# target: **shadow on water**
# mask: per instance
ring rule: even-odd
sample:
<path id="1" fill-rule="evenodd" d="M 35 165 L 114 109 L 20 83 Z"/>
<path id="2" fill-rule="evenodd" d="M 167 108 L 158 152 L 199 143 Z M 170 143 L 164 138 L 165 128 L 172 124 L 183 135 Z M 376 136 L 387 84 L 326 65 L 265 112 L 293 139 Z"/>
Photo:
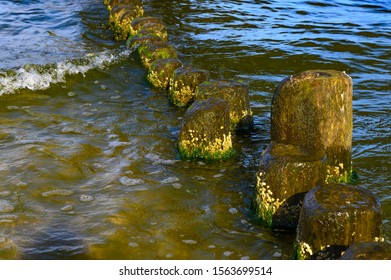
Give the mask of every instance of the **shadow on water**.
<path id="1" fill-rule="evenodd" d="M 29 244 L 24 247 L 21 251 L 21 259 L 30 260 L 69 260 L 84 259 L 84 243 L 83 238 L 80 233 L 67 228 L 62 225 L 57 225 L 46 229 L 42 232 L 38 232 L 29 238 L 30 240 Z"/>

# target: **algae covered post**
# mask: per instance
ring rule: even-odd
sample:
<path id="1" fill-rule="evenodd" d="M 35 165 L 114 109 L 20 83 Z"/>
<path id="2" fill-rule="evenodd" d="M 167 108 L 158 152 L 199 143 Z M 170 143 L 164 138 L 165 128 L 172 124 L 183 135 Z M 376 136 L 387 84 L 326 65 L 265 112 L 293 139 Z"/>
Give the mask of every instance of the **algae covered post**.
<path id="1" fill-rule="evenodd" d="M 255 193 L 255 207 L 259 217 L 265 224 L 294 228 L 298 218 L 297 211 L 299 205 L 286 205 L 286 201 L 297 201 L 289 198 L 300 193 L 305 193 L 317 185 L 333 181 L 344 181 L 351 172 L 352 121 L 352 79 L 343 72 L 331 70 L 310 70 L 286 78 L 278 84 L 272 98 L 270 135 L 271 143 L 266 151 L 261 155 L 260 169 L 257 175 L 257 183 Z M 292 216 L 287 223 L 282 221 L 288 219 L 280 213 L 285 213 Z M 286 207 L 280 210 L 278 215 L 274 215 L 282 204 Z"/>
<path id="2" fill-rule="evenodd" d="M 378 198 L 369 191 L 363 188 L 350 186 L 341 184 L 328 184 L 328 185 L 316 187 L 306 194 L 301 212 L 297 233 L 296 242 L 296 251 L 298 259 L 319 258 L 327 258 L 330 250 L 334 250 L 335 255 L 330 258 L 340 257 L 342 253 L 346 250 L 348 246 L 355 242 L 367 242 L 382 241 L 381 227 L 382 223 L 381 212 L 381 206 Z"/>
<path id="3" fill-rule="evenodd" d="M 326 176 L 326 170 L 325 159 L 323 156 L 309 155 L 305 153 L 296 146 L 272 142 L 262 154 L 258 172 L 256 176 L 256 181 L 255 196 L 254 200 L 255 204 L 255 210 L 262 223 L 273 227 L 295 229 L 297 225 L 299 217 L 301 204 L 305 193 L 317 185 L 324 183 Z"/>
<path id="4" fill-rule="evenodd" d="M 253 121 L 252 112 L 250 106 L 250 100 L 248 91 L 248 87 L 244 84 L 236 81 L 222 80 L 210 80 L 200 84 L 197 88 L 196 93 L 195 100 L 204 100 L 212 97 L 216 98 L 220 98 L 229 102 L 230 106 L 230 116 L 231 126 L 233 130 L 239 132 L 246 132 L 250 130 L 253 126 Z"/>
<path id="5" fill-rule="evenodd" d="M 232 145 L 232 140 L 229 117 L 229 105 L 227 101 L 212 98 L 204 101 L 197 101 L 187 110 L 185 115 L 181 124 L 178 140 L 178 147 L 180 155 L 183 158 L 195 159 L 199 158 L 204 159 L 228 159 L 234 155 L 234 151 Z"/>
<path id="6" fill-rule="evenodd" d="M 184 66 L 175 70 L 172 77 L 170 81 L 170 86 L 168 94 L 170 102 L 174 105 L 178 107 L 186 107 L 190 105 L 194 100 L 196 93 L 197 87 L 202 83 L 208 80 L 210 75 L 209 71 L 204 70 L 195 68 L 191 66 Z"/>
<path id="7" fill-rule="evenodd" d="M 177 52 L 175 48 L 170 44 L 167 42 L 162 41 L 159 41 L 155 42 L 148 42 L 140 45 L 138 49 L 139 55 L 143 64 L 146 68 L 150 68 L 151 64 L 156 60 L 161 59 L 173 58 L 177 58 Z"/>
<path id="8" fill-rule="evenodd" d="M 309 154 L 325 154 L 328 167 L 328 181 L 343 181 L 351 172 L 351 156 L 353 123 L 352 102 L 352 79 L 344 72 L 329 70 L 310 70 L 288 77 L 279 83 L 273 95 L 271 115 L 271 141 L 299 146 Z"/>
<path id="9" fill-rule="evenodd" d="M 176 58 L 166 58 L 164 59 L 158 59 L 152 62 L 149 68 L 147 76 L 148 81 L 156 88 L 168 89 L 170 81 L 175 70 L 183 66 L 182 62 Z"/>

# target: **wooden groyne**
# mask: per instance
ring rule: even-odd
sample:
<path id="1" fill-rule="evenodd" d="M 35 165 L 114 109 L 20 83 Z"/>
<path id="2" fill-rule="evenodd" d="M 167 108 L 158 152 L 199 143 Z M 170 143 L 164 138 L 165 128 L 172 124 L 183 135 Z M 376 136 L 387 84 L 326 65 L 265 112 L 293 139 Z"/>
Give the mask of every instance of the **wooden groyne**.
<path id="1" fill-rule="evenodd" d="M 352 79 L 344 72 L 332 70 L 309 70 L 286 78 L 277 85 L 272 100 L 270 143 L 262 155 L 256 178 L 253 207 L 259 221 L 269 227 L 297 231 L 296 241 L 292 246 L 296 259 L 339 259 L 353 259 L 360 255 L 357 251 L 365 250 L 367 259 L 389 257 L 390 249 L 384 242 L 381 232 L 381 207 L 378 198 L 372 193 L 360 187 L 351 186 L 353 175 L 351 152 L 352 147 L 353 113 L 352 104 L 353 92 Z M 231 140 L 238 133 L 246 133 L 252 130 L 253 120 L 247 85 L 234 81 L 209 79 L 210 73 L 206 70 L 183 64 L 174 47 L 170 42 L 167 27 L 161 19 L 145 15 L 141 0 L 104 0 L 110 14 L 110 23 L 116 39 L 126 41 L 126 47 L 137 49 L 141 62 L 147 70 L 147 78 L 151 86 L 166 90 L 168 101 L 173 106 L 187 109 L 181 124 L 177 144 L 179 157 L 184 159 L 228 160 L 236 155 Z M 383 255 L 374 253 L 370 246 L 381 247 Z"/>

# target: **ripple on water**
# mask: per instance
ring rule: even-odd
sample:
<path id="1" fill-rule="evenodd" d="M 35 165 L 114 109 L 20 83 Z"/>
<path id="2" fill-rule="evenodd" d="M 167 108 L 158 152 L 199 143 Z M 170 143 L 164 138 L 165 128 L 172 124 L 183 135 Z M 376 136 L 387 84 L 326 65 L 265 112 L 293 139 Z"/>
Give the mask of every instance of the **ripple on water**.
<path id="1" fill-rule="evenodd" d="M 0 224 L 10 224 L 16 222 L 16 221 L 18 218 L 18 216 L 17 215 L 9 214 L 2 214 L 4 215 L 0 215 Z"/>
<path id="2" fill-rule="evenodd" d="M 0 191 L 0 196 L 3 197 L 9 196 L 11 193 L 11 191 Z"/>
<path id="3" fill-rule="evenodd" d="M 130 247 L 134 248 L 139 247 L 139 244 L 134 242 L 129 242 L 128 245 L 128 247 Z"/>
<path id="4" fill-rule="evenodd" d="M 42 192 L 42 197 L 60 196 L 69 196 L 73 194 L 74 192 L 74 191 L 66 189 L 53 189 L 55 190 L 45 191 L 47 192 Z"/>
<path id="5" fill-rule="evenodd" d="M 172 184 L 173 188 L 177 189 L 181 189 L 182 188 L 182 184 L 178 183 L 174 183 Z"/>
<path id="6" fill-rule="evenodd" d="M 137 179 L 126 177 L 128 176 L 124 176 L 120 178 L 119 181 L 122 185 L 127 186 L 134 186 L 139 185 L 145 183 L 145 181 L 141 179 Z"/>
<path id="7" fill-rule="evenodd" d="M 224 257 L 228 257 L 232 255 L 234 252 L 230 251 L 225 251 L 223 254 Z"/>
<path id="8" fill-rule="evenodd" d="M 169 177 L 165 179 L 164 179 L 161 181 L 159 181 L 163 184 L 170 184 L 175 183 L 180 181 L 181 180 L 177 177 Z"/>
<path id="9" fill-rule="evenodd" d="M 14 211 L 14 207 L 9 201 L 5 200 L 0 200 L 0 213 L 7 213 L 12 212 Z"/>
<path id="10" fill-rule="evenodd" d="M 198 242 L 194 240 L 182 240 L 183 243 L 188 244 L 197 244 Z"/>
<path id="11" fill-rule="evenodd" d="M 273 255 L 274 258 L 281 258 L 282 257 L 282 253 L 278 251 L 276 251 Z"/>
<path id="12" fill-rule="evenodd" d="M 196 175 L 192 177 L 194 180 L 203 181 L 207 180 L 205 179 L 207 178 L 197 175 Z"/>
<path id="13" fill-rule="evenodd" d="M 59 210 L 64 211 L 69 211 L 73 210 L 74 207 L 71 205 L 67 205 L 63 207 Z"/>

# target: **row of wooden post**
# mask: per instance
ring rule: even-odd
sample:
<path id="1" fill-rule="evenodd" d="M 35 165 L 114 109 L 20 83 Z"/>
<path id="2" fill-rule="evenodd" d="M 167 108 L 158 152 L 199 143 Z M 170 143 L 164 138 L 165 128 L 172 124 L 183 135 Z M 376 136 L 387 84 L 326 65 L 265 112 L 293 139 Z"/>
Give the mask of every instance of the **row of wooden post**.
<path id="1" fill-rule="evenodd" d="M 270 144 L 262 154 L 254 192 L 254 209 L 260 222 L 272 228 L 296 230 L 297 234 L 294 246 L 294 257 L 300 259 L 311 259 L 363 258 L 391 259 L 391 246 L 383 241 L 381 231 L 381 208 L 379 200 L 374 194 L 363 188 L 351 185 L 353 177 L 351 153 L 353 121 L 352 99 L 353 93 L 352 79 L 344 72 L 329 70 L 310 70 L 288 77 L 278 84 L 272 98 Z M 252 131 L 253 121 L 247 86 L 239 82 L 227 80 L 210 80 L 208 71 L 181 64 L 176 50 L 169 42 L 167 28 L 160 18 L 145 17 L 141 0 L 104 0 L 110 12 L 110 20 L 116 39 L 125 40 L 127 47 L 137 49 L 142 63 L 148 70 L 147 78 L 153 87 L 167 90 L 168 100 L 174 106 L 188 108 L 181 123 L 178 139 L 178 154 L 184 159 L 228 160 L 236 155 L 231 141 L 235 134 Z"/>

